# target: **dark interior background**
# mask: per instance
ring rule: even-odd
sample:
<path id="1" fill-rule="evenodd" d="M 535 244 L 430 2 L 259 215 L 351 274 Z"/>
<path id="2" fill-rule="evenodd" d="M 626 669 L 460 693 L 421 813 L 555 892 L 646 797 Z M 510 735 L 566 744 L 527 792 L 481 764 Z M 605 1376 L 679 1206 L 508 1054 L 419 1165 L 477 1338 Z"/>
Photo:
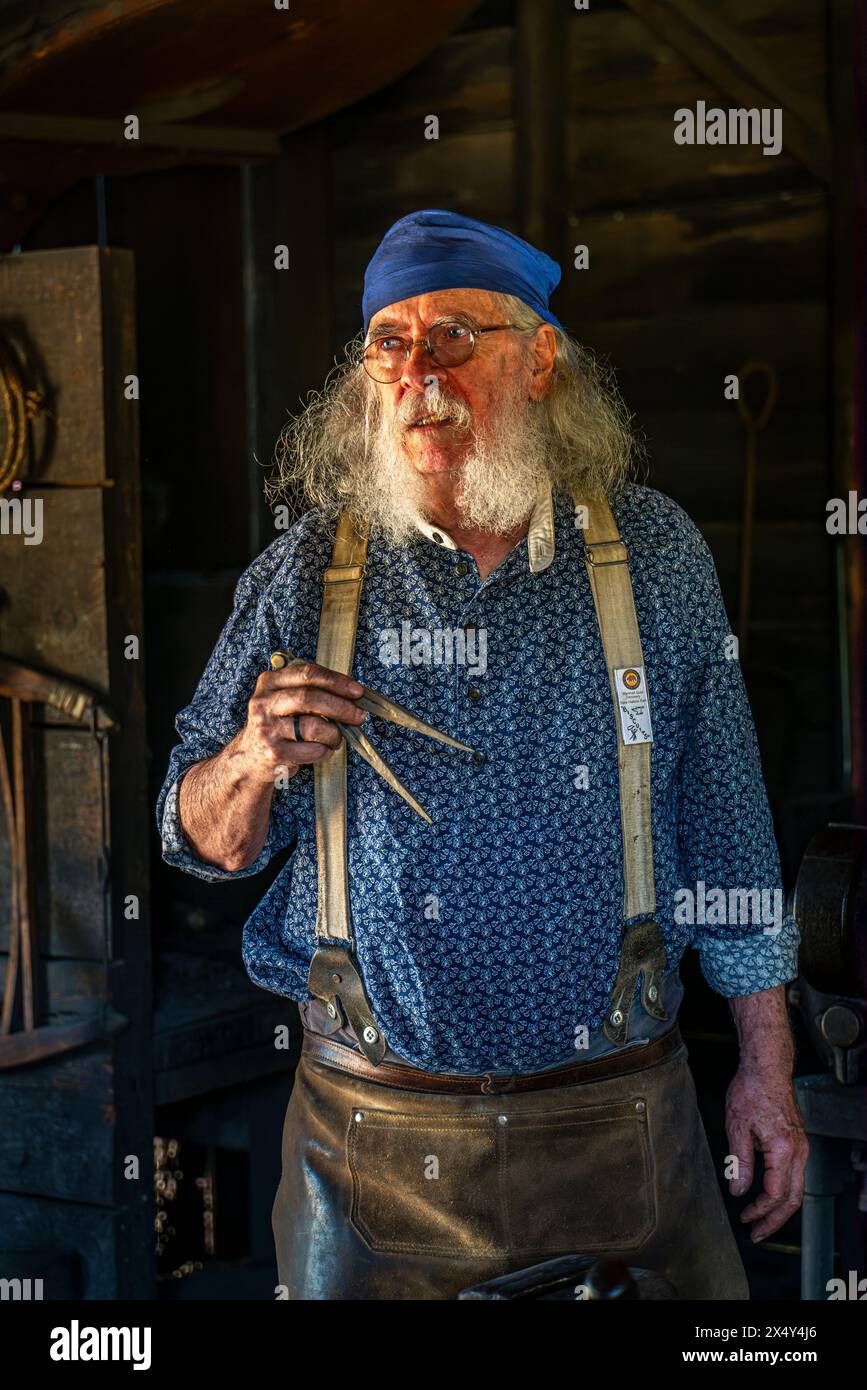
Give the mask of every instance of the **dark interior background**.
<path id="1" fill-rule="evenodd" d="M 696 521 L 713 549 L 730 617 L 736 617 L 746 434 L 735 404 L 723 398 L 724 378 L 755 359 L 772 364 L 780 384 L 776 407 L 760 438 L 749 658 L 745 668 L 788 888 L 811 834 L 828 820 L 852 817 L 848 685 L 840 552 L 824 529 L 826 498 L 842 493 L 846 401 L 841 402 L 839 338 L 846 288 L 835 253 L 841 189 L 788 151 L 767 158 L 757 146 L 676 147 L 671 112 L 683 105 L 730 103 L 690 61 L 619 0 L 593 0 L 591 11 L 527 5 L 487 0 L 418 67 L 374 95 L 283 139 L 280 158 L 242 167 L 204 165 L 82 181 L 51 206 L 21 245 L 24 251 L 107 242 L 135 255 L 150 806 L 163 778 L 177 710 L 187 702 L 229 609 L 238 574 L 275 534 L 261 487 L 281 426 L 359 328 L 363 266 L 390 223 L 419 206 L 447 207 L 509 227 L 542 244 L 564 267 L 553 305 L 561 320 L 612 365 L 647 446 L 650 483 L 676 499 Z M 170 870 L 160 860 L 155 832 L 151 847 L 156 1134 L 179 1139 L 185 1178 L 172 1238 L 159 1260 L 159 1292 L 166 1297 L 268 1297 L 275 1282 L 269 1220 L 279 1161 L 279 1133 L 298 1042 L 294 1005 L 256 991 L 240 968 L 239 928 L 277 869 L 240 884 L 213 887 Z M 831 130 L 847 117 L 840 95 L 842 54 L 831 7 L 812 0 L 728 0 L 724 15 L 798 95 L 825 113 Z M 737 1054 L 725 1001 L 708 989 L 690 955 L 683 1020 L 704 1116 L 717 1157 L 726 1153 L 722 1102 Z M 758 1249 L 743 1241 L 755 1297 L 798 1297 L 798 1220 Z M 203 1251 L 194 1177 L 211 1182 L 218 1208 L 216 1251 Z M 284 1021 L 293 1033 L 290 1051 L 274 1052 L 273 1029 Z M 273 269 L 274 246 L 289 246 L 289 270 Z M 578 244 L 590 247 L 590 270 L 572 268 Z M 189 1257 L 203 1266 L 179 1280 L 170 1273 Z M 820 1065 L 801 1035 L 801 1070 Z M 428 115 L 439 117 L 439 139 L 423 137 Z"/>

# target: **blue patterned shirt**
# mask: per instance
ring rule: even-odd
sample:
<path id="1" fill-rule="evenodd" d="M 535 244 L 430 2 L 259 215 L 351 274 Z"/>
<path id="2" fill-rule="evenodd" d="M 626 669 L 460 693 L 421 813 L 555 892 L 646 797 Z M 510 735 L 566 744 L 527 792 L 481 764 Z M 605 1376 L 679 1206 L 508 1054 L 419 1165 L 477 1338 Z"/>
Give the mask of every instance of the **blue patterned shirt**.
<path id="1" fill-rule="evenodd" d="M 480 584 L 477 562 L 443 531 L 426 524 L 405 547 L 370 538 L 352 675 L 483 754 L 484 760 L 372 717 L 362 727 L 434 820 L 429 826 L 355 753 L 348 757 L 348 869 L 357 957 L 376 1021 L 393 1052 L 417 1066 L 435 1071 L 530 1071 L 572 1056 L 581 1031 L 597 1037 L 616 975 L 622 922 L 623 884 L 615 715 L 584 558 L 584 540 L 569 494 L 544 490 L 526 536 Z M 652 815 L 658 921 L 664 933 L 668 985 L 687 946 L 696 947 L 707 982 L 726 997 L 768 989 L 796 977 L 798 930 L 792 916 L 733 910 L 734 899 L 783 903 L 780 869 L 752 718 L 711 555 L 698 529 L 676 503 L 656 490 L 630 483 L 612 507 L 628 552 L 651 703 Z M 166 861 L 209 882 L 256 874 L 281 847 L 295 849 L 243 929 L 243 959 L 252 981 L 278 994 L 306 1002 L 317 900 L 313 774 L 309 765 L 275 792 L 267 841 L 254 864 L 233 874 L 199 860 L 184 838 L 177 812 L 178 781 L 192 764 L 218 753 L 243 725 L 252 688 L 278 646 L 315 659 L 323 572 L 330 562 L 335 522 L 314 508 L 257 557 L 238 582 L 234 607 L 191 701 L 175 721 L 179 736 L 156 808 Z"/>

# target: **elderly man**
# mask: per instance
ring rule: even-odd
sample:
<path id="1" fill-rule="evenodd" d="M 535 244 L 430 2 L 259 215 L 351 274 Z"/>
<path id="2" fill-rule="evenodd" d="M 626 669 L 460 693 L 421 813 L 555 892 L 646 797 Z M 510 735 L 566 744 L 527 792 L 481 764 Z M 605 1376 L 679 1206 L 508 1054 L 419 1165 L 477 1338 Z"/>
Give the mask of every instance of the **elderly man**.
<path id="1" fill-rule="evenodd" d="M 463 1287 L 564 1253 L 610 1254 L 665 1274 L 681 1298 L 747 1298 L 747 1283 L 719 1190 L 746 1195 L 761 1152 L 764 1185 L 740 1214 L 758 1241 L 778 1229 L 801 1202 L 806 1146 L 791 1083 L 793 1053 L 783 986 L 796 975 L 797 925 L 783 910 L 779 865 L 750 712 L 712 560 L 696 527 L 670 498 L 631 481 L 629 418 L 615 391 L 547 307 L 560 270 L 548 257 L 505 230 L 438 209 L 406 216 L 388 231 L 365 273 L 363 340 L 284 434 L 276 487 L 301 488 L 311 508 L 241 576 L 231 614 L 179 728 L 158 811 L 166 860 L 212 882 L 258 873 L 280 848 L 296 848 L 244 929 L 244 962 L 255 983 L 298 1002 L 306 1031 L 283 1133 L 283 1175 L 272 1210 L 279 1274 L 285 1297 L 335 1299 L 454 1298 Z M 711 987 L 731 1000 L 741 1060 L 727 1095 L 727 1169 L 714 1171 L 678 1026 L 679 960 L 692 944 Z"/>

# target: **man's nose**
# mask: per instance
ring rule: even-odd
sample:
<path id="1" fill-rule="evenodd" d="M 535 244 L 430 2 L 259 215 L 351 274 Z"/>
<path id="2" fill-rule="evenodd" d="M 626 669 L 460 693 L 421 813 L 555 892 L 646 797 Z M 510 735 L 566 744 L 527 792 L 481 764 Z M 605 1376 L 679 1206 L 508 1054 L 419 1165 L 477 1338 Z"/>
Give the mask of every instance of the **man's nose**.
<path id="1" fill-rule="evenodd" d="M 423 391 L 429 378 L 434 375 L 441 383 L 445 381 L 448 374 L 446 369 L 436 363 L 428 351 L 424 342 L 416 340 L 406 361 L 400 383 L 407 389 Z"/>

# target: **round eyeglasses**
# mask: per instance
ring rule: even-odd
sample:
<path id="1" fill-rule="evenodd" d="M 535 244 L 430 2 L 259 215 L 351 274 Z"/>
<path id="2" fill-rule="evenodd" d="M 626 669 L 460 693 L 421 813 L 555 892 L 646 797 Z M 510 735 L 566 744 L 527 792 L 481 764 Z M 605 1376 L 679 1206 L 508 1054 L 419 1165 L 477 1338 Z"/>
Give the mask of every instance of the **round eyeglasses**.
<path id="1" fill-rule="evenodd" d="M 423 338 L 413 339 L 385 331 L 373 339 L 364 350 L 362 360 L 365 370 L 372 379 L 381 383 L 394 383 L 400 378 L 416 343 L 423 343 L 428 355 L 436 365 L 447 367 L 460 366 L 470 358 L 474 350 L 476 339 L 483 334 L 516 327 L 510 323 L 485 327 L 474 327 L 459 321 L 443 321 L 433 326 Z"/>

